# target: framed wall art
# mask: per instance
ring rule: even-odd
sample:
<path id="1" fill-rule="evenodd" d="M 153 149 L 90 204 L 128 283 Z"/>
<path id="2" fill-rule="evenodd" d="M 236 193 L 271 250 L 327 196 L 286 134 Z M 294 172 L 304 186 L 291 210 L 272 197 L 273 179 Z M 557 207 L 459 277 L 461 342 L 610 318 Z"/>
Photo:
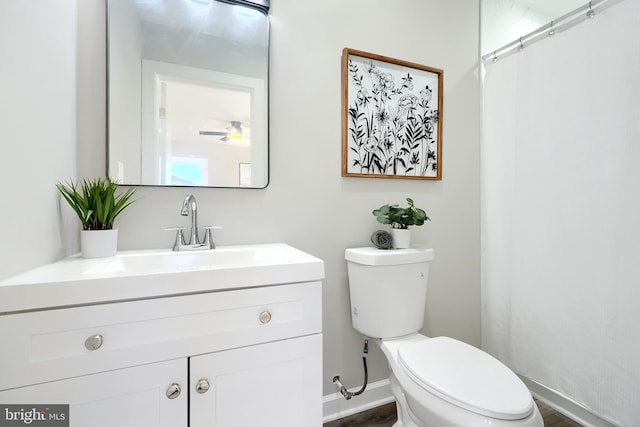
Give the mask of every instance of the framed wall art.
<path id="1" fill-rule="evenodd" d="M 439 69 L 352 49 L 344 48 L 342 57 L 342 176 L 359 177 L 441 180 L 442 134 L 442 105 L 443 71 Z"/>

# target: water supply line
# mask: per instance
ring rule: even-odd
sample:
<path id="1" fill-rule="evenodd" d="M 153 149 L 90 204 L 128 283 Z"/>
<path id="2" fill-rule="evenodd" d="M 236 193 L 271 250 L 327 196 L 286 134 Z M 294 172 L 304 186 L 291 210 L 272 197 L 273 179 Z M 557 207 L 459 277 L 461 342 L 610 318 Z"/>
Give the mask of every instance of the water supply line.
<path id="1" fill-rule="evenodd" d="M 368 377 L 368 372 L 366 359 L 368 354 L 368 340 L 365 336 L 364 341 L 363 354 L 362 358 L 364 371 L 364 382 L 360 390 L 354 392 L 350 392 L 341 382 L 339 376 L 334 376 L 332 380 L 333 382 L 338 388 L 340 392 L 346 400 L 350 400 L 353 396 L 357 396 L 361 394 L 365 391 L 367 385 Z"/>

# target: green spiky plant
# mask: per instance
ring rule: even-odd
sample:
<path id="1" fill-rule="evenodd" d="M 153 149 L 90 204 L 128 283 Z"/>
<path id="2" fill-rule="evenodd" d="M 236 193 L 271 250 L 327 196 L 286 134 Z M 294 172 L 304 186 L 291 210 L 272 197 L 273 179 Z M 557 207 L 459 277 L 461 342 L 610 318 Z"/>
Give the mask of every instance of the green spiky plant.
<path id="1" fill-rule="evenodd" d="M 384 205 L 379 208 L 372 211 L 372 215 L 376 216 L 377 221 L 383 224 L 390 224 L 392 228 L 401 229 L 406 229 L 412 225 L 420 226 L 430 219 L 424 210 L 414 206 L 414 201 L 410 198 L 405 198 L 408 203 L 408 208 L 401 208 L 397 205 Z"/>
<path id="2" fill-rule="evenodd" d="M 115 194 L 118 187 L 116 183 L 107 178 L 95 178 L 93 179 L 84 179 L 76 183 L 70 181 L 65 184 L 59 182 L 55 185 L 64 198 L 75 212 L 81 221 L 84 230 L 108 230 L 113 229 L 113 224 L 116 217 L 126 208 L 136 200 L 131 199 L 136 189 L 132 187 L 119 194 Z"/>

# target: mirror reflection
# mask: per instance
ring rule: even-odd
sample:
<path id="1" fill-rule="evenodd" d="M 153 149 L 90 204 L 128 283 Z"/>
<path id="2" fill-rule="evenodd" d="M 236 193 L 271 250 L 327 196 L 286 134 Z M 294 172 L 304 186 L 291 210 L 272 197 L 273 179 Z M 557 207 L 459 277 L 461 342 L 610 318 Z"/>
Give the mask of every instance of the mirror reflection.
<path id="1" fill-rule="evenodd" d="M 108 0 L 108 158 L 107 173 L 113 179 L 128 185 L 154 185 L 265 188 L 268 182 L 268 0 L 258 0 L 241 5 L 215 0 Z"/>

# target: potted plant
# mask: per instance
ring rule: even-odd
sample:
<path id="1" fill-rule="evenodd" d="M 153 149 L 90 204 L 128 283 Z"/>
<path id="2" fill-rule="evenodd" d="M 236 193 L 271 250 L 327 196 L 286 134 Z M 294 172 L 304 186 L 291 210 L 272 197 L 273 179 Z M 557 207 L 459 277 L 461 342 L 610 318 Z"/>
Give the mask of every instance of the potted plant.
<path id="1" fill-rule="evenodd" d="M 75 212 L 82 223 L 81 242 L 82 256 L 88 258 L 102 257 L 115 255 L 117 248 L 117 229 L 113 228 L 114 220 L 126 208 L 134 202 L 131 198 L 135 192 L 135 188 L 130 188 L 116 195 L 118 184 L 107 178 L 95 178 L 93 179 L 84 179 L 76 183 L 71 181 L 64 184 L 59 182 L 55 185 L 63 197 Z"/>
<path id="2" fill-rule="evenodd" d="M 409 226 L 420 226 L 430 219 L 424 210 L 419 208 L 415 207 L 414 202 L 411 198 L 406 198 L 409 207 L 402 208 L 397 205 L 392 205 L 386 204 L 377 209 L 373 210 L 372 214 L 376 217 L 377 221 L 383 224 L 390 224 L 392 229 L 393 248 L 408 248 L 410 244 L 410 235 Z"/>

